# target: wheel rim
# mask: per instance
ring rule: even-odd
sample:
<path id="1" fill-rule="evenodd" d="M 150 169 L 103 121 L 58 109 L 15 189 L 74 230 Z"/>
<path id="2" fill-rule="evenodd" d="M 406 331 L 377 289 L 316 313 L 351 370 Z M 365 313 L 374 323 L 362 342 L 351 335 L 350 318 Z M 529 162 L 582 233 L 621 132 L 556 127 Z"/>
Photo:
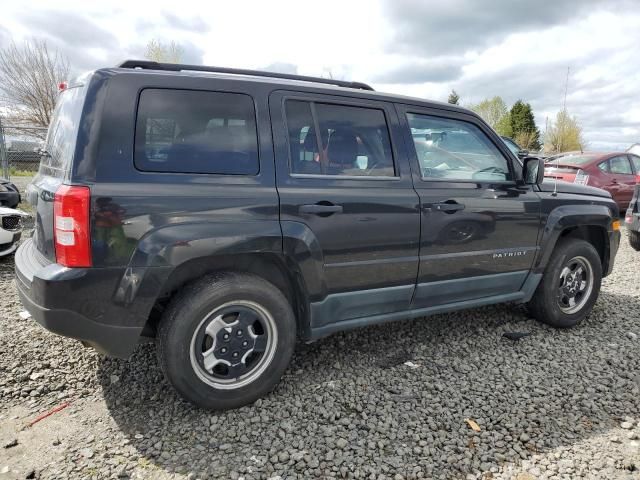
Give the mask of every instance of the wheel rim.
<path id="1" fill-rule="evenodd" d="M 559 308 L 563 313 L 570 314 L 576 313 L 584 307 L 590 297 L 593 287 L 593 270 L 589 261 L 585 257 L 577 256 L 568 261 L 562 269 L 559 278 L 557 299 Z"/>
<path id="2" fill-rule="evenodd" d="M 202 381 L 218 389 L 234 389 L 242 387 L 254 381 L 262 374 L 272 361 L 277 343 L 277 332 L 274 319 L 266 309 L 256 303 L 248 301 L 234 301 L 221 306 L 206 315 L 195 330 L 191 340 L 190 351 L 191 364 L 194 371 Z"/>

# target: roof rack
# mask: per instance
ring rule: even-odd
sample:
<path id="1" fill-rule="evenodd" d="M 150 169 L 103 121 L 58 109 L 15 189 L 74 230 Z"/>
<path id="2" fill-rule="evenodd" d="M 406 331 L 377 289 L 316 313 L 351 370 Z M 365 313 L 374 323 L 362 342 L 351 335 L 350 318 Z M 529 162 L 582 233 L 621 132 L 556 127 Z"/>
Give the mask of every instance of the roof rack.
<path id="1" fill-rule="evenodd" d="M 256 70 L 194 65 L 183 64 L 161 63 L 153 61 L 143 60 L 127 60 L 117 66 L 118 68 L 144 69 L 166 71 L 194 71 L 220 73 L 255 76 L 293 80 L 327 84 L 343 87 L 373 91 L 373 87 L 361 82 L 354 82 L 293 74 L 279 73 Z"/>

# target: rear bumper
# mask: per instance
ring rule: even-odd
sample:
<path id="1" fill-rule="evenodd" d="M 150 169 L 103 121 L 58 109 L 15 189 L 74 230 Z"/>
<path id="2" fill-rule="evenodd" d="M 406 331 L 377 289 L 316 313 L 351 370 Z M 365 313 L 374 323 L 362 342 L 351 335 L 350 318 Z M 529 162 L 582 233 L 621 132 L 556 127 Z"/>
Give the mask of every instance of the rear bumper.
<path id="1" fill-rule="evenodd" d="M 47 260 L 40 254 L 30 238 L 20 246 L 15 256 L 16 284 L 20 299 L 24 307 L 41 326 L 54 333 L 83 341 L 106 355 L 125 358 L 131 354 L 137 344 L 159 289 L 144 286 L 144 274 L 139 273 L 141 286 L 136 295 L 131 295 L 122 301 L 118 301 L 118 288 L 126 276 L 124 268 L 67 268 Z"/>

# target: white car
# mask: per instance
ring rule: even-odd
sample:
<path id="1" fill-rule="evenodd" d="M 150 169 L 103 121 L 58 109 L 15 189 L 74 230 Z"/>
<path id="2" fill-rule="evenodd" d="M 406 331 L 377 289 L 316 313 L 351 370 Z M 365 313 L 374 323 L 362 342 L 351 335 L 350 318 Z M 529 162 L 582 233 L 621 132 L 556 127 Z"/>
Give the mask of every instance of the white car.
<path id="1" fill-rule="evenodd" d="M 27 214 L 19 210 L 4 207 L 0 207 L 0 257 L 8 255 L 14 252 L 17 248 L 21 235 L 23 227 L 23 220 L 27 215 Z"/>

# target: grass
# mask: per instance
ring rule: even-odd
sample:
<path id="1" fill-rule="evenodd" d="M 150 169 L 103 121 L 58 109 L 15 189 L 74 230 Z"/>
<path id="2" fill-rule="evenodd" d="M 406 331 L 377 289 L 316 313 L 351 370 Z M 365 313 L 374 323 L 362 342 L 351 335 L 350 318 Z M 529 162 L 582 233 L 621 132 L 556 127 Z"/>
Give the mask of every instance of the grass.
<path id="1" fill-rule="evenodd" d="M 13 167 L 11 167 L 10 170 L 10 176 L 30 177 L 35 175 L 36 171 L 24 170 L 20 170 Z"/>

